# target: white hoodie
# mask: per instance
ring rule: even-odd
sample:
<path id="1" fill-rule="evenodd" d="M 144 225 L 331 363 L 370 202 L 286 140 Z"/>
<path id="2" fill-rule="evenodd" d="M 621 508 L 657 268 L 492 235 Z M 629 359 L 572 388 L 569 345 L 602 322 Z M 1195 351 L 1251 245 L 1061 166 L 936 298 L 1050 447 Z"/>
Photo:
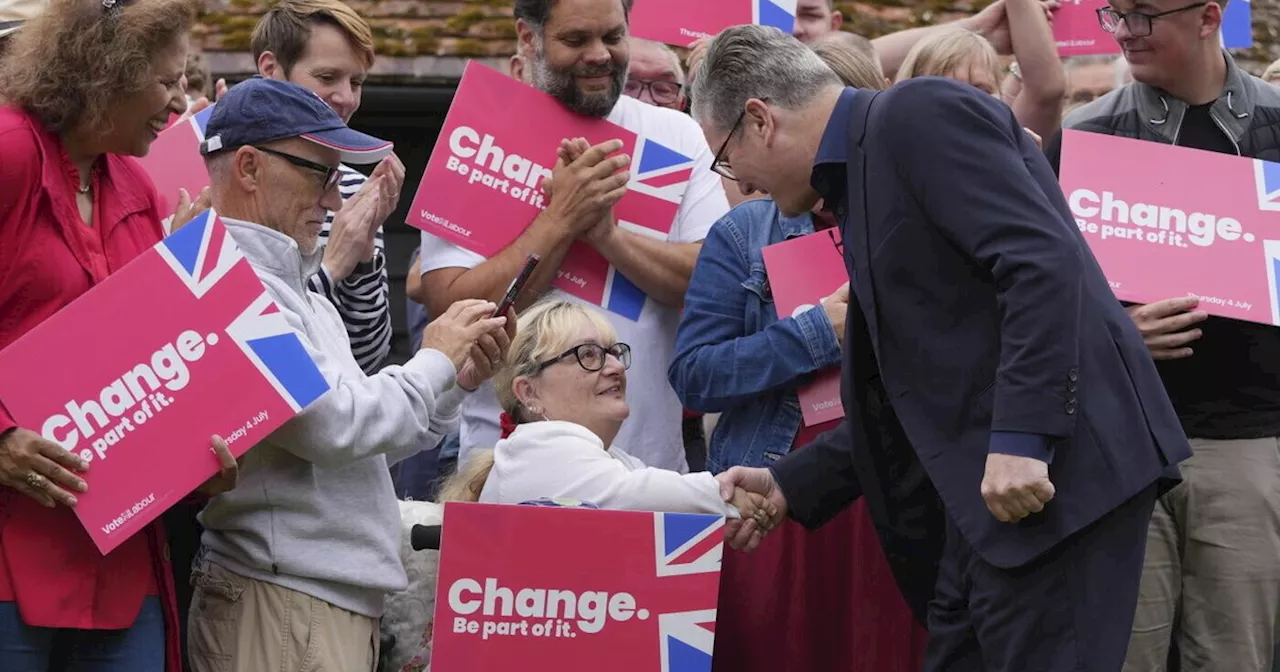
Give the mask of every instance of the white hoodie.
<path id="1" fill-rule="evenodd" d="M 373 376 L 366 375 L 355 361 L 343 320 L 329 301 L 307 288 L 307 279 L 319 269 L 321 251 L 303 255 L 291 237 L 255 224 L 223 218 L 224 224 L 307 349 L 332 389 L 245 454 L 236 488 L 213 498 L 200 516 L 210 560 L 237 574 L 296 590 L 352 612 L 375 618 L 383 613 L 385 594 L 405 589 L 408 581 L 400 557 L 401 519 L 388 465 L 434 445 L 456 425 L 463 394 L 456 385 L 456 368 L 439 350 L 421 350 L 403 366 L 389 366 Z"/>
<path id="2" fill-rule="evenodd" d="M 508 438 L 498 441 L 494 449 L 494 465 L 481 492 L 480 501 L 484 503 L 516 504 L 541 498 L 558 497 L 577 499 L 607 509 L 713 514 L 739 518 L 736 508 L 722 501 L 717 480 L 708 472 L 681 474 L 674 471 L 647 467 L 637 459 L 614 447 L 606 451 L 600 438 L 580 424 L 558 421 L 540 421 L 520 425 Z"/>

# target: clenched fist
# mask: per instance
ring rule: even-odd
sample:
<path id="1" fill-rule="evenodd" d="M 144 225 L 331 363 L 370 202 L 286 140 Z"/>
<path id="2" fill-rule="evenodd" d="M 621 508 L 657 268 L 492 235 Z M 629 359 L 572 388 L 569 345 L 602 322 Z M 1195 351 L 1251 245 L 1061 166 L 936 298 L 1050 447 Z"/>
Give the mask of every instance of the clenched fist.
<path id="1" fill-rule="evenodd" d="M 1000 522 L 1016 522 L 1033 513 L 1040 512 L 1055 495 L 1055 489 L 1048 475 L 1048 463 L 1033 458 L 995 453 L 990 453 L 987 459 L 984 477 L 981 486 L 981 493 L 989 510 Z"/>

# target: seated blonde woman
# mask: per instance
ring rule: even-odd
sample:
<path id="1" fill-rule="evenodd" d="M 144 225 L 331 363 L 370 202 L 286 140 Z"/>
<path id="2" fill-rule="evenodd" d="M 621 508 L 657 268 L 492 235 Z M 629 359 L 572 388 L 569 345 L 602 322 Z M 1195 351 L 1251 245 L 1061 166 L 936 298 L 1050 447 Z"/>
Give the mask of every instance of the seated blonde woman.
<path id="1" fill-rule="evenodd" d="M 946 77 L 970 84 L 1002 100 L 1012 108 L 1020 124 L 1037 137 L 1048 137 L 1060 127 L 1066 78 L 1045 11 L 1038 0 L 1007 0 L 1006 5 L 1015 60 L 1006 80 L 1000 58 L 991 43 L 978 33 L 961 28 L 939 31 L 919 41 L 910 51 L 897 72 L 895 81 L 924 76 Z"/>
<path id="2" fill-rule="evenodd" d="M 513 504 L 545 498 L 572 498 L 610 509 L 718 514 L 733 518 L 753 517 L 766 532 L 775 512 L 764 499 L 738 489 L 729 503 L 722 500 L 717 480 L 707 472 L 685 474 L 648 467 L 612 443 L 628 413 L 626 371 L 633 361 L 629 345 L 618 342 L 611 324 L 595 310 L 568 301 L 548 301 L 531 306 L 520 316 L 517 333 L 502 369 L 494 378 L 500 405 L 516 427 L 491 450 L 474 456 L 442 490 L 441 499 Z"/>

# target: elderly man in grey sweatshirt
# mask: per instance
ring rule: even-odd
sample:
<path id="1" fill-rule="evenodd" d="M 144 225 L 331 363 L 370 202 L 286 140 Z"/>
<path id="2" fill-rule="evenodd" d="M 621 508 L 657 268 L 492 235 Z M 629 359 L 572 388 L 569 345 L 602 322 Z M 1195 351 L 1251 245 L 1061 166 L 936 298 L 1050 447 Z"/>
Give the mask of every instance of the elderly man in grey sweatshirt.
<path id="1" fill-rule="evenodd" d="M 317 241 L 326 211 L 341 207 L 336 185 L 339 161 L 357 165 L 374 163 L 391 151 L 391 144 L 349 129 L 316 94 L 289 83 L 255 78 L 233 87 L 214 108 L 201 149 L 209 169 L 213 207 L 330 384 L 331 390 L 243 456 L 237 489 L 214 498 L 201 515 L 204 549 L 192 576 L 194 592 L 188 631 L 191 668 L 196 672 L 259 672 L 286 669 L 374 672 L 379 641 L 378 622 L 387 592 L 403 590 L 408 582 L 399 555 L 400 519 L 388 466 L 438 441 L 456 425 L 461 398 L 491 375 L 509 343 L 505 316 L 491 317 L 496 306 L 482 301 L 458 302 L 428 328 L 421 349 L 408 363 L 367 376 L 354 359 L 342 320 L 331 304 L 306 287 L 322 260 Z M 364 216 L 373 217 L 381 199 L 399 196 L 378 191 L 362 204 Z"/>

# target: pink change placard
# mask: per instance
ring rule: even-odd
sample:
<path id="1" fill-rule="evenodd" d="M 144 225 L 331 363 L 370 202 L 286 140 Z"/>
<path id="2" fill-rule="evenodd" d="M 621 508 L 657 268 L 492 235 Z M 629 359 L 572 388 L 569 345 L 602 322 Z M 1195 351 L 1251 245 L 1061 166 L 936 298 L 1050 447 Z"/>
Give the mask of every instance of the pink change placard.
<path id="1" fill-rule="evenodd" d="M 552 173 L 561 139 L 583 137 L 593 145 L 615 139 L 623 141 L 622 152 L 631 156 L 629 191 L 613 209 L 619 225 L 641 235 L 666 240 L 693 171 L 694 159 L 605 120 L 575 115 L 552 97 L 474 61 L 468 64 L 411 206 L 407 223 L 488 258 L 510 245 L 548 204 L 541 183 Z M 563 263 L 552 286 L 634 320 L 638 320 L 646 298 L 643 292 L 614 269 L 593 247 L 576 241 Z"/>
<path id="2" fill-rule="evenodd" d="M 779 319 L 793 317 L 806 310 L 822 310 L 821 301 L 848 281 L 848 273 L 838 245 L 840 237 L 838 229 L 830 228 L 815 233 L 781 242 L 765 247 L 762 252 Z M 798 397 L 805 425 L 812 426 L 842 418 L 844 414 L 840 396 L 840 366 L 815 373 L 812 381 L 798 388 Z"/>
<path id="3" fill-rule="evenodd" d="M 630 33 L 637 37 L 679 46 L 686 46 L 698 39 L 713 37 L 727 27 L 745 24 L 769 25 L 790 34 L 794 29 L 797 0 L 720 0 L 697 2 L 685 0 L 643 0 L 636 3 L 630 16 Z"/>
<path id="4" fill-rule="evenodd" d="M 431 668 L 453 672 L 603 672 L 710 672 L 724 535 L 724 518 L 710 515 L 597 510 L 581 508 L 450 503 L 446 505 L 438 575 Z"/>
<path id="5" fill-rule="evenodd" d="M 1200 308 L 1214 315 L 1280 326 L 1280 164 L 1230 155 L 1071 130 L 1063 133 L 1061 184 L 1072 213 L 1119 299 L 1140 304 L 1189 294 L 1200 298 Z"/>
<path id="6" fill-rule="evenodd" d="M 1053 13 L 1052 30 L 1061 57 L 1102 54 L 1118 54 L 1120 49 L 1114 37 L 1102 29 L 1097 18 L 1096 10 L 1107 5 L 1103 0 L 1062 0 L 1059 8 Z"/>
<path id="7" fill-rule="evenodd" d="M 328 384 L 213 211 L 205 212 L 0 352 L 0 397 L 16 422 L 88 460 L 87 492 L 79 495 L 75 513 L 102 554 L 110 552 L 220 470 L 209 437 L 220 434 L 237 457 L 327 391 Z"/>
<path id="8" fill-rule="evenodd" d="M 194 200 L 202 189 L 210 184 L 203 157 L 200 153 L 200 145 L 204 138 L 204 130 L 213 110 L 212 105 L 193 116 L 177 121 L 164 130 L 153 143 L 149 153 L 138 160 L 155 184 L 160 200 L 160 213 L 167 218 L 176 208 L 180 189 L 185 189 Z"/>

